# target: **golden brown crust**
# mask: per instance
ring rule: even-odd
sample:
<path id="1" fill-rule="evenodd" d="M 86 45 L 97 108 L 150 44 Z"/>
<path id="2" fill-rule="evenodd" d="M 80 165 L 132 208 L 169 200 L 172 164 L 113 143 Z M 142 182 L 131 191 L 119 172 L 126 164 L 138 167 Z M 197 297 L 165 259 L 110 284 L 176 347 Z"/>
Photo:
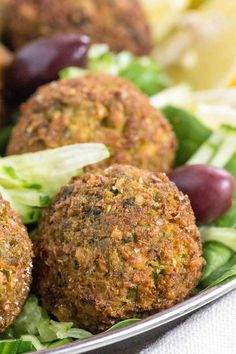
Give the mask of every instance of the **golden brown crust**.
<path id="1" fill-rule="evenodd" d="M 112 157 L 105 164 L 117 163 L 132 164 L 141 168 L 145 168 L 155 171 L 168 171 L 174 158 L 176 143 L 175 137 L 170 126 L 161 113 L 152 107 L 145 96 L 126 79 L 98 74 L 91 74 L 79 79 L 73 79 L 54 82 L 39 89 L 33 97 L 22 106 L 20 119 L 13 132 L 8 149 L 8 154 L 17 154 L 32 151 L 36 151 L 76 143 L 96 142 L 106 144 L 110 150 Z"/>
<path id="2" fill-rule="evenodd" d="M 188 197 L 183 195 L 164 174 L 153 175 L 152 173 L 129 166 L 116 165 L 104 170 L 95 170 L 76 179 L 70 184 L 62 188 L 48 209 L 44 212 L 37 231 L 36 244 L 35 284 L 37 293 L 41 295 L 45 306 L 61 321 L 72 321 L 76 326 L 89 329 L 94 332 L 104 330 L 120 320 L 135 317 L 141 318 L 169 307 L 185 299 L 197 285 L 202 270 L 203 262 L 200 237 Z"/>
<path id="3" fill-rule="evenodd" d="M 8 14 L 6 23 L 5 34 L 8 41 L 13 48 L 18 48 L 31 40 L 42 36 L 46 36 L 57 33 L 62 33 L 71 32 L 89 35 L 94 43 L 105 43 L 109 44 L 112 50 L 119 51 L 126 49 L 138 55 L 150 53 L 151 45 L 150 31 L 144 14 L 137 0 L 59 0 L 11 0 L 11 4 L 8 9 Z"/>
<path id="4" fill-rule="evenodd" d="M 15 319 L 19 314 L 28 295 L 31 282 L 32 258 L 32 246 L 26 230 L 17 214 L 10 208 L 9 203 L 4 201 L 0 194 L 0 333 L 2 333 Z"/>

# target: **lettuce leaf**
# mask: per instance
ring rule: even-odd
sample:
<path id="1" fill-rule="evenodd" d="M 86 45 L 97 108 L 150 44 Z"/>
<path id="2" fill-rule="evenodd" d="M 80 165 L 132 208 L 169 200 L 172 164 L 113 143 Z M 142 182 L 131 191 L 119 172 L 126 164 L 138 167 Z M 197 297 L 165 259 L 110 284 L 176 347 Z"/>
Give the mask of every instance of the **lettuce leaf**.
<path id="1" fill-rule="evenodd" d="M 51 320 L 45 309 L 39 305 L 38 298 L 34 295 L 30 295 L 21 313 L 9 330 L 10 336 L 16 338 L 20 338 L 23 336 L 28 335 L 35 336 L 42 343 L 52 342 L 58 339 L 64 339 L 68 338 L 83 339 L 91 337 L 92 335 L 91 333 L 81 329 L 73 328 L 73 322 L 58 322 Z M 7 334 L 5 332 L 5 337 Z"/>
<path id="2" fill-rule="evenodd" d="M 87 65 L 85 70 L 74 67 L 69 67 L 60 71 L 59 76 L 62 79 L 78 78 L 92 72 L 108 74 L 125 78 L 131 81 L 142 91 L 149 96 L 151 96 L 166 88 L 171 84 L 171 80 L 164 71 L 153 58 L 146 56 L 140 57 L 136 57 L 131 53 L 127 51 L 124 51 L 117 54 L 110 51 L 108 46 L 103 44 L 95 44 L 90 49 L 88 53 L 88 58 Z"/>
<path id="3" fill-rule="evenodd" d="M 83 329 L 74 328 L 72 322 L 58 322 L 51 319 L 45 309 L 39 305 L 38 299 L 35 295 L 31 294 L 25 304 L 21 313 L 12 326 L 5 331 L 5 333 L 0 336 L 0 349 L 5 348 L 7 354 L 9 353 L 13 354 L 24 353 L 31 349 L 40 350 L 66 344 L 76 339 L 79 340 L 90 338 L 93 334 Z M 119 329 L 137 322 L 140 319 L 129 319 L 120 322 L 110 328 L 109 331 Z M 18 351 L 25 349 L 25 351 Z M 6 353 L 1 351 L 0 351 L 2 353 Z"/>
<path id="4" fill-rule="evenodd" d="M 233 254 L 232 250 L 226 246 L 218 242 L 214 241 L 206 242 L 203 248 L 203 256 L 206 262 L 203 273 L 201 279 L 202 282 L 204 280 L 209 276 L 216 270 L 222 266 L 230 259 Z"/>
<path id="5" fill-rule="evenodd" d="M 210 135 L 211 131 L 198 120 L 195 116 L 184 110 L 173 106 L 167 106 L 162 110 L 165 116 L 169 121 L 176 135 L 178 143 L 178 147 L 175 160 L 175 165 L 178 166 L 183 165 L 198 149 Z"/>
<path id="6" fill-rule="evenodd" d="M 80 144 L 70 145 L 59 148 L 42 151 L 38 152 L 0 158 L 0 191 L 4 199 L 10 202 L 11 206 L 21 215 L 22 219 L 25 224 L 36 222 L 40 214 L 40 210 L 48 205 L 51 199 L 59 190 L 63 185 L 69 182 L 72 177 L 80 175 L 84 166 L 96 163 L 109 157 L 109 153 L 106 147 L 102 144 L 94 144 Z"/>
<path id="7" fill-rule="evenodd" d="M 236 251 L 236 229 L 232 228 L 223 227 L 207 226 L 203 226 L 200 228 L 201 236 L 202 240 L 205 242 L 212 241 L 216 241 L 221 243 L 233 250 L 235 253 Z"/>
<path id="8" fill-rule="evenodd" d="M 110 331 L 111 331 L 123 328 L 124 327 L 134 324 L 140 321 L 141 320 L 137 318 L 134 318 L 130 319 L 124 320 L 120 322 L 119 322 L 111 327 L 111 328 L 108 329 L 107 332 Z"/>
<path id="9" fill-rule="evenodd" d="M 230 259 L 223 265 L 218 268 L 214 271 L 205 279 L 200 283 L 200 288 L 207 288 L 215 286 L 228 280 L 231 278 L 236 277 L 236 254 L 234 253 Z"/>
<path id="10" fill-rule="evenodd" d="M 32 341 L 20 339 L 12 339 L 8 340 L 4 340 L 0 341 L 0 353 L 3 354 L 19 354 L 24 353 L 31 352 L 36 348 L 32 345 Z"/>

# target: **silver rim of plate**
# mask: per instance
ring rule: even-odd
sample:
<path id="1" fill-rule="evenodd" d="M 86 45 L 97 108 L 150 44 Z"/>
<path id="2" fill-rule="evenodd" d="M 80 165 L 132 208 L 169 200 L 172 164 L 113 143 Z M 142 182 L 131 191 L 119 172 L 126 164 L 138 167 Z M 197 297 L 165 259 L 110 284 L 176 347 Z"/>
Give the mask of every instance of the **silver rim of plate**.
<path id="1" fill-rule="evenodd" d="M 59 347 L 47 350 L 40 351 L 39 354 L 79 354 L 94 350 L 120 342 L 162 326 L 194 311 L 210 303 L 228 293 L 234 289 L 236 289 L 236 279 L 232 279 L 226 283 L 218 286 L 213 287 L 169 309 L 163 311 L 138 322 L 135 324 L 113 331 L 99 334 L 89 339 L 78 341 Z"/>

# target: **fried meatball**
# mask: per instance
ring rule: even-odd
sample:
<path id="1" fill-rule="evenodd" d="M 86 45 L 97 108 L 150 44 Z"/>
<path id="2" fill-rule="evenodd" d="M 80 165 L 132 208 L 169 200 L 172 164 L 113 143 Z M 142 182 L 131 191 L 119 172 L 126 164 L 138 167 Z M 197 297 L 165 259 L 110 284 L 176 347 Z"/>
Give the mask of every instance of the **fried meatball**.
<path id="1" fill-rule="evenodd" d="M 106 144 L 110 150 L 111 158 L 107 163 L 113 163 L 132 164 L 138 167 L 158 171 L 167 171 L 170 167 L 174 158 L 176 143 L 175 137 L 169 124 L 161 114 L 150 105 L 147 97 L 128 81 L 122 78 L 98 74 L 91 74 L 79 79 L 63 80 L 46 85 L 38 90 L 27 103 L 23 104 L 19 121 L 13 132 L 8 149 L 8 154 L 17 154 L 36 151 L 76 143 L 98 142 Z"/>
<path id="2" fill-rule="evenodd" d="M 185 299 L 197 285 L 203 265 L 201 242 L 199 233 L 188 197 L 183 195 L 163 173 L 155 174 L 129 166 L 115 165 L 103 170 L 96 169 L 74 180 L 59 192 L 48 209 L 44 211 L 37 230 L 35 250 L 36 255 L 35 274 L 35 285 L 37 293 L 41 295 L 44 305 L 61 321 L 72 321 L 75 325 L 89 330 L 95 333 L 106 329 L 118 321 L 134 317 L 141 318 L 170 307 Z"/>
<path id="3" fill-rule="evenodd" d="M 144 14 L 138 1 L 134 0 L 56 0 L 10 0 L 10 4 L 8 8 L 7 20 L 5 26 L 5 36 L 10 46 L 15 49 L 20 47 L 29 41 L 42 36 L 48 36 L 57 33 L 66 33 L 70 32 L 75 33 L 85 34 L 91 37 L 92 41 L 96 43 L 107 43 L 113 51 L 119 51 L 126 49 L 137 55 L 142 55 L 150 52 L 151 44 L 150 31 Z"/>
<path id="4" fill-rule="evenodd" d="M 8 326 L 12 324 L 15 319 L 19 314 L 27 297 L 31 282 L 32 256 L 32 246 L 26 230 L 17 214 L 11 208 L 8 202 L 4 201 L 0 194 L 0 333 L 2 333 Z"/>

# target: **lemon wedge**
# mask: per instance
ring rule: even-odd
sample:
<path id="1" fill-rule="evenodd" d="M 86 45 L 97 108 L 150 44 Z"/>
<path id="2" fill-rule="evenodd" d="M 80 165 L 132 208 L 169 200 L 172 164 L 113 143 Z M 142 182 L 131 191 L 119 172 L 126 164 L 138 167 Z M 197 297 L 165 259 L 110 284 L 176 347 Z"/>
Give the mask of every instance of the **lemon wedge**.
<path id="1" fill-rule="evenodd" d="M 190 3 L 190 7 L 193 8 L 199 7 L 201 5 L 205 2 L 207 1 L 211 1 L 209 0 L 191 0 Z"/>
<path id="2" fill-rule="evenodd" d="M 236 29 L 236 0 L 230 0 L 225 1 L 219 0 L 212 0 L 206 2 L 197 10 L 187 12 L 178 22 L 177 29 L 166 38 L 159 45 L 156 51 L 155 55 L 162 64 L 167 67 L 169 73 L 177 82 L 188 81 L 197 89 L 205 89 L 214 87 L 229 86 L 236 86 L 236 47 L 234 44 Z"/>
<path id="3" fill-rule="evenodd" d="M 184 11 L 190 4 L 191 0 L 140 0 L 145 10 L 151 26 L 153 33 L 153 37 L 155 42 L 156 42 L 163 38 L 177 23 L 179 18 Z"/>

